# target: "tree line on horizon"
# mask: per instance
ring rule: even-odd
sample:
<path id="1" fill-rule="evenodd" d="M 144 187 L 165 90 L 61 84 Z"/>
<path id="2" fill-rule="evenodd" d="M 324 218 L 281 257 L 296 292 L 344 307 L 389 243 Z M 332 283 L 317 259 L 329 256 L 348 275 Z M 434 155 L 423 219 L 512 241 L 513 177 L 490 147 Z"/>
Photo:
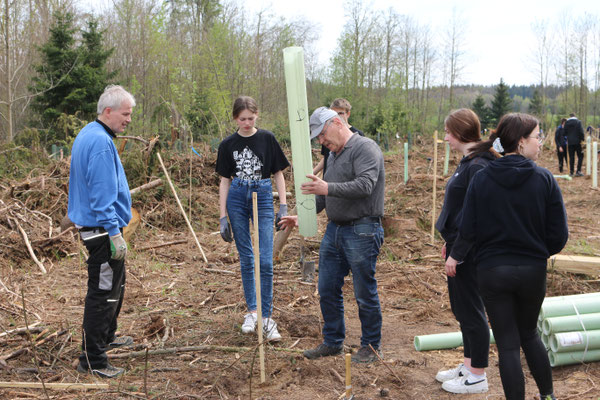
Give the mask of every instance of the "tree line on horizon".
<path id="1" fill-rule="evenodd" d="M 492 128 L 502 114 L 512 111 L 528 112 L 539 117 L 545 130 L 555 127 L 561 117 L 575 111 L 584 123 L 596 126 L 600 121 L 600 18 L 589 15 L 561 20 L 554 25 L 545 20 L 532 23 L 537 42 L 531 54 L 540 82 L 529 86 L 508 86 L 503 80 L 492 86 L 467 85 L 463 71 L 468 40 L 465 21 L 455 12 L 446 26 L 436 30 L 392 9 L 372 11 L 359 0 L 349 2 L 343 31 L 337 41 L 338 45 L 326 66 L 318 65 L 315 45 L 319 32 L 311 22 L 301 18 L 288 20 L 264 10 L 249 12 L 236 0 L 115 0 L 111 8 L 96 14 L 83 14 L 72 0 L 58 1 L 3 0 L 0 33 L 0 140 L 28 146 L 56 144 L 69 145 L 80 128 L 95 117 L 96 101 L 108 83 L 122 84 L 136 96 L 137 104 L 127 133 L 146 137 L 158 135 L 167 140 L 218 142 L 232 131 L 230 112 L 232 100 L 242 94 L 255 97 L 261 110 L 259 124 L 286 141 L 288 120 L 282 50 L 291 45 L 305 48 L 308 103 L 310 110 L 345 96 L 353 105 L 351 123 L 379 140 L 411 137 L 443 128 L 443 119 L 452 108 L 470 107 L 479 114 L 484 128 Z"/>

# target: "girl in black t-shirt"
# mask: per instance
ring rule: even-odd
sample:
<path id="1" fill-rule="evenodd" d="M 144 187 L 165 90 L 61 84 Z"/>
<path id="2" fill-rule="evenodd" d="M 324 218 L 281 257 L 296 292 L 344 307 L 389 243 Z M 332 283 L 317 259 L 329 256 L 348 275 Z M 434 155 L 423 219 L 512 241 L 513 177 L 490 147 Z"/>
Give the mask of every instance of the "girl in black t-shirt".
<path id="1" fill-rule="evenodd" d="M 267 340 L 277 341 L 281 339 L 275 321 L 271 318 L 272 304 L 273 269 L 273 227 L 281 217 L 287 215 L 286 191 L 283 170 L 290 165 L 272 132 L 254 127 L 258 116 L 258 109 L 254 100 L 246 96 L 239 96 L 234 102 L 232 115 L 239 128 L 236 132 L 224 139 L 219 145 L 216 170 L 221 177 L 219 189 L 220 233 L 224 241 L 231 242 L 234 238 L 240 258 L 242 282 L 248 311 L 241 329 L 243 333 L 251 333 L 256 330 L 257 318 L 257 308 L 254 269 L 254 256 L 249 223 L 253 216 L 252 192 L 257 192 L 260 261 L 261 305 L 263 324 Z M 273 177 L 280 201 L 279 212 L 274 216 L 271 176 Z"/>

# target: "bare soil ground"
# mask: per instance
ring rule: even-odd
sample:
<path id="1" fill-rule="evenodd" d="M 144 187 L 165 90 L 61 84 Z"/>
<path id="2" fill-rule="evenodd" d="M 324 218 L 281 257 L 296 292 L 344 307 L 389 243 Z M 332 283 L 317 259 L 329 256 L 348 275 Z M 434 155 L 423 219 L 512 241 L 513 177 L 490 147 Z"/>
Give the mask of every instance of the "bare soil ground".
<path id="1" fill-rule="evenodd" d="M 51 217 L 54 233 L 66 209 L 67 160 L 34 173 L 26 182 L 3 182 L 0 209 L 0 333 L 25 326 L 23 303 L 29 325 L 38 322 L 43 331 L 26 335 L 11 334 L 0 336 L 0 381 L 21 382 L 110 383 L 110 389 L 84 392 L 47 390 L 51 399 L 291 399 L 341 399 L 345 390 L 343 355 L 309 362 L 299 351 L 320 344 L 322 323 L 315 283 L 302 284 L 299 262 L 302 238 L 293 232 L 275 269 L 274 316 L 284 340 L 266 347 L 266 383 L 260 384 L 256 336 L 241 335 L 240 328 L 245 309 L 235 245 L 223 242 L 218 233 L 218 179 L 214 173 L 215 155 L 206 149 L 204 158 L 193 158 L 193 224 L 210 264 L 205 264 L 166 185 L 134 197 L 134 206 L 141 212 L 142 224 L 131 239 L 125 300 L 119 321 L 121 334 L 131 335 L 135 340 L 133 348 L 111 352 L 112 362 L 128 370 L 120 380 L 100 381 L 74 371 L 81 344 L 81 325 L 87 277 L 85 259 L 70 233 L 48 243 L 50 223 L 44 215 Z M 403 183 L 403 158 L 397 153 L 386 155 L 386 216 L 400 220 L 400 229 L 388 230 L 379 259 L 377 276 L 383 315 L 383 350 L 386 361 L 351 367 L 355 399 L 451 399 L 457 396 L 443 392 L 434 378 L 437 369 L 454 366 L 462 360 L 462 349 L 416 352 L 413 345 L 414 335 L 458 331 L 458 325 L 450 311 L 440 250 L 442 243 L 439 237 L 431 245 L 432 162 L 431 144 L 417 144 L 411 154 L 411 181 Z M 591 189 L 590 177 L 559 181 L 568 213 L 571 236 L 563 254 L 600 255 L 599 192 Z M 600 363 L 554 368 L 555 392 L 560 399 L 596 399 L 600 397 Z M 547 291 L 550 296 L 600 291 L 597 277 L 550 272 Z M 359 344 L 360 326 L 350 279 L 344 289 L 347 327 L 346 350 L 356 350 Z M 189 158 L 173 158 L 166 161 L 185 204 L 189 195 Z M 490 391 L 486 394 L 461 396 L 466 399 L 503 399 L 495 347 L 491 346 L 489 375 Z M 0 390 L 1 399 L 48 398 L 42 389 L 9 388 Z M 29 256 L 15 222 L 27 233 L 48 272 L 43 275 Z M 312 259 L 317 260 L 319 243 L 325 224 L 325 215 L 319 215 L 320 235 L 306 240 Z M 555 152 L 547 146 L 538 163 L 558 174 Z M 538 393 L 533 380 L 525 367 L 528 400 Z M 445 179 L 438 179 L 436 200 L 438 213 L 443 200 Z M 187 243 L 147 250 L 141 248 L 185 238 Z M 179 348 L 178 352 L 144 355 L 146 347 L 151 351 Z M 450 174 L 456 167 L 460 156 L 451 155 Z M 438 174 L 443 170 L 443 148 L 439 150 Z M 294 191 L 288 171 L 288 190 Z M 133 356 L 123 355 L 132 351 L 142 351 Z"/>

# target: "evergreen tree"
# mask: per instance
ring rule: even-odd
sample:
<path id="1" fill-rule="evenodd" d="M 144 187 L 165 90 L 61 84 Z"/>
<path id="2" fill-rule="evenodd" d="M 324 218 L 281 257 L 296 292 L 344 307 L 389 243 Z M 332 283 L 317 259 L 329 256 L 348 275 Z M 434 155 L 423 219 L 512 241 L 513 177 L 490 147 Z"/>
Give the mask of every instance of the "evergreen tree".
<path id="1" fill-rule="evenodd" d="M 511 111 L 512 107 L 512 101 L 509 95 L 508 91 L 508 87 L 501 77 L 500 83 L 496 87 L 494 97 L 492 101 L 490 113 L 491 121 L 492 123 L 497 124 L 502 116 Z"/>
<path id="2" fill-rule="evenodd" d="M 490 111 L 489 107 L 485 103 L 485 101 L 480 93 L 476 98 L 474 102 L 472 103 L 472 107 L 473 111 L 477 114 L 480 120 L 482 129 L 487 128 L 490 123 Z"/>
<path id="3" fill-rule="evenodd" d="M 529 113 L 538 117 L 539 119 L 542 115 L 543 111 L 543 101 L 538 89 L 536 88 L 533 93 L 533 95 L 528 109 Z"/>
<path id="4" fill-rule="evenodd" d="M 39 48 L 41 55 L 41 62 L 33 67 L 37 75 L 32 78 L 33 83 L 30 90 L 41 94 L 34 98 L 32 107 L 41 114 L 41 121 L 44 128 L 50 128 L 62 113 L 73 114 L 65 101 L 75 90 L 72 72 L 78 61 L 78 53 L 75 47 L 75 36 L 76 29 L 73 25 L 73 17 L 72 13 L 56 12 L 54 16 L 54 22 L 50 29 L 50 35 L 48 41 Z"/>
<path id="5" fill-rule="evenodd" d="M 41 62 L 33 67 L 37 73 L 29 90 L 42 93 L 34 99 L 33 106 L 41 115 L 41 122 L 43 127 L 48 129 L 47 140 L 67 139 L 58 127 L 61 116 L 78 115 L 79 118 L 89 120 L 94 118 L 98 99 L 104 88 L 111 79 L 115 77 L 116 72 L 108 72 L 105 66 L 108 58 L 112 53 L 114 49 L 104 49 L 102 42 L 102 32 L 98 31 L 98 23 L 94 18 L 88 21 L 87 30 L 82 32 L 82 42 L 77 46 L 75 39 L 77 29 L 74 25 L 73 14 L 66 12 L 58 12 L 54 14 L 55 21 L 50 30 L 50 36 L 47 42 L 39 49 L 41 53 Z"/>

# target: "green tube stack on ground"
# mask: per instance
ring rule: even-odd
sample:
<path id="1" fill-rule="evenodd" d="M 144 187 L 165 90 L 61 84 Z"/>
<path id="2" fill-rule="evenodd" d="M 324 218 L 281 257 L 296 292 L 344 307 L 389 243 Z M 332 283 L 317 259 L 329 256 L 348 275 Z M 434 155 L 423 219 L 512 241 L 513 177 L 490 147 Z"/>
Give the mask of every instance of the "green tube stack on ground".
<path id="1" fill-rule="evenodd" d="M 580 351 L 584 351 L 587 346 L 588 352 L 590 349 L 595 350 L 600 349 L 600 330 L 592 330 L 588 331 L 568 332 L 555 333 L 550 336 L 549 342 L 551 351 L 555 353 L 571 352 Z"/>
<path id="2" fill-rule="evenodd" d="M 310 144 L 310 134 L 303 51 L 302 47 L 288 47 L 283 50 L 288 109 L 291 140 L 293 169 L 295 186 L 296 206 L 300 234 L 305 237 L 315 236 L 317 232 L 316 204 L 314 195 L 303 195 L 300 188 L 301 184 L 308 181 L 307 174 L 312 174 L 312 158 Z"/>
<path id="3" fill-rule="evenodd" d="M 588 350 L 587 352 L 581 351 L 577 352 L 555 353 L 550 351 L 549 356 L 550 363 L 552 367 L 565 365 L 578 364 L 583 362 L 598 361 L 600 360 L 600 350 Z"/>
<path id="4" fill-rule="evenodd" d="M 462 332 L 452 332 L 448 333 L 415 336 L 414 341 L 414 346 L 417 351 L 425 351 L 432 350 L 449 349 L 459 347 L 463 345 L 462 336 Z M 494 344 L 495 340 L 492 332 L 490 329 L 490 343 Z"/>
<path id="5" fill-rule="evenodd" d="M 579 314 L 600 313 L 600 297 L 580 297 L 571 299 L 568 301 L 556 301 L 545 303 L 542 306 L 539 316 L 539 320 L 556 317 L 574 315 Z"/>
<path id="6" fill-rule="evenodd" d="M 544 319 L 542 326 L 543 332 L 544 334 L 549 335 L 553 333 L 565 332 L 582 331 L 585 326 L 585 330 L 591 330 L 600 329 L 600 313 L 593 313 L 591 314 L 586 314 L 565 316 L 549 318 Z"/>

